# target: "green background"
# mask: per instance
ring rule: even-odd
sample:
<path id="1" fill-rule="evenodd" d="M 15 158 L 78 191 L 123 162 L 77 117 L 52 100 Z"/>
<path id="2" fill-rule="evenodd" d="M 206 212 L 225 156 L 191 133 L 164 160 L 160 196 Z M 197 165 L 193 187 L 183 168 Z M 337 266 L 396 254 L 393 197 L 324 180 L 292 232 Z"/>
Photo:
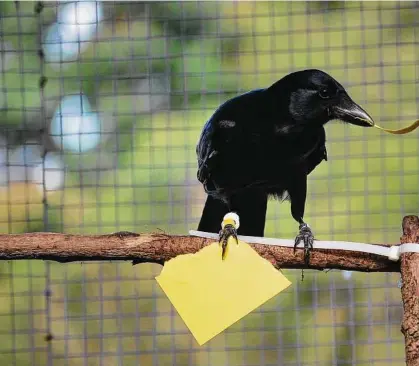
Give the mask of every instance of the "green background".
<path id="1" fill-rule="evenodd" d="M 0 80 L 0 125 L 9 150 L 31 141 L 60 155 L 66 167 L 64 188 L 46 193 L 35 182 L 10 182 L 0 188 L 0 233 L 55 231 L 70 233 L 107 233 L 119 230 L 152 231 L 159 229 L 178 235 L 196 228 L 206 196 L 197 181 L 195 147 L 203 124 L 223 101 L 247 90 L 268 86 L 290 71 L 316 67 L 331 74 L 345 86 L 351 96 L 383 127 L 400 128 L 417 119 L 417 4 L 408 2 L 328 2 L 242 2 L 163 2 L 130 4 L 104 3 L 105 17 L 97 37 L 76 60 L 58 65 L 39 58 L 40 39 L 56 16 L 57 4 L 47 2 L 39 15 L 34 12 L 34 2 L 20 2 L 19 11 L 13 2 L 0 3 L 1 28 L 4 41 L 10 42 L 18 53 L 7 69 L 3 68 Z M 403 365 L 404 349 L 400 330 L 401 304 L 398 275 L 353 273 L 348 281 L 337 271 L 322 273 L 306 271 L 303 283 L 299 271 L 284 270 L 294 285 L 202 347 L 198 346 L 153 278 L 161 271 L 158 265 L 143 264 L 132 267 L 129 263 L 71 264 L 20 261 L 0 264 L 1 299 L 0 304 L 0 360 L 7 365 L 113 365 L 316 365 Z M 398 243 L 403 215 L 418 213 L 418 156 L 417 132 L 402 136 L 387 135 L 376 129 L 364 129 L 332 121 L 326 126 L 329 161 L 322 164 L 310 175 L 306 219 L 319 239 L 359 241 L 371 243 Z M 62 96 L 82 92 L 88 97 L 93 109 L 113 119 L 117 126 L 97 149 L 77 154 L 60 150 L 40 137 L 39 128 L 48 126 Z M 146 111 L 144 97 L 133 98 L 130 80 L 164 76 L 168 87 L 162 92 L 169 99 L 165 107 Z M 272 201 L 269 206 L 265 236 L 292 238 L 298 229 L 290 214 L 289 203 Z M 114 159 L 114 168 L 98 168 L 101 157 Z M 48 78 L 42 98 L 39 86 L 41 74 Z M 49 343 L 44 340 L 48 327 L 55 338 Z M 48 302 L 44 289 L 52 290 Z"/>

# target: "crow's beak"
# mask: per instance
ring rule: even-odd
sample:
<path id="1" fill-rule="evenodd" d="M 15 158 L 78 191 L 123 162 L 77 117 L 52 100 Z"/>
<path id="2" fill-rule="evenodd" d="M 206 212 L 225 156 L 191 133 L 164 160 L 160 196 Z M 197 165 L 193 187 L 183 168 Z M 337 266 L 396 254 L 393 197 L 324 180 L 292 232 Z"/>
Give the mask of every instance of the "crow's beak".
<path id="1" fill-rule="evenodd" d="M 352 100 L 348 95 L 344 95 L 341 99 L 339 104 L 333 107 L 333 111 L 334 117 L 345 122 L 364 127 L 374 127 L 374 122 L 367 112 L 354 102 Z"/>

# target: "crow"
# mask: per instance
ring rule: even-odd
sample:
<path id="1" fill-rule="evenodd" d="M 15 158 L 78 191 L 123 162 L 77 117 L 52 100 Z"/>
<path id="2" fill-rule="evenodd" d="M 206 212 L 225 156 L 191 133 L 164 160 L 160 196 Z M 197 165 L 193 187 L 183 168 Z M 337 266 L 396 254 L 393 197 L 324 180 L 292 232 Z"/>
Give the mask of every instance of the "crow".
<path id="1" fill-rule="evenodd" d="M 228 100 L 218 108 L 204 126 L 196 148 L 198 164 L 197 178 L 202 184 L 207 194 L 207 198 L 198 227 L 199 231 L 218 233 L 224 256 L 228 238 L 232 236 L 237 240 L 237 234 L 263 237 L 268 198 L 290 199 L 292 217 L 299 223 L 299 232 L 295 239 L 294 251 L 300 242 L 304 242 L 304 257 L 308 265 L 310 251 L 313 247 L 314 237 L 310 227 L 303 221 L 307 191 L 307 177 L 323 160 L 327 161 L 326 140 L 324 125 L 331 120 L 337 119 L 354 125 L 366 127 L 374 126 L 374 122 L 367 112 L 353 101 L 340 83 L 322 70 L 308 69 L 288 74 L 267 88 L 253 90 Z M 227 225 L 220 231 L 220 224 L 227 212 L 236 212 L 240 218 L 240 226 L 237 231 L 232 225 Z"/>

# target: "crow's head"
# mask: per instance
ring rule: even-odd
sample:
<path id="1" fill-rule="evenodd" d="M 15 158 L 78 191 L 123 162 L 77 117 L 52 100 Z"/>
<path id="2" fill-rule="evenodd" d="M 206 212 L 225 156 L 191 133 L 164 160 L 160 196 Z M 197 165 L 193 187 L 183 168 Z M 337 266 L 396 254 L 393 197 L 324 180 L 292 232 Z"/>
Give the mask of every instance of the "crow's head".
<path id="1" fill-rule="evenodd" d="M 355 125 L 366 127 L 370 127 L 374 126 L 374 122 L 367 112 L 354 102 L 349 96 L 341 84 L 329 75 L 319 70 L 311 69 L 292 73 L 286 76 L 273 85 L 273 89 L 280 93 L 282 98 L 287 100 L 288 113 L 296 124 L 324 124 L 330 120 L 337 119 Z"/>

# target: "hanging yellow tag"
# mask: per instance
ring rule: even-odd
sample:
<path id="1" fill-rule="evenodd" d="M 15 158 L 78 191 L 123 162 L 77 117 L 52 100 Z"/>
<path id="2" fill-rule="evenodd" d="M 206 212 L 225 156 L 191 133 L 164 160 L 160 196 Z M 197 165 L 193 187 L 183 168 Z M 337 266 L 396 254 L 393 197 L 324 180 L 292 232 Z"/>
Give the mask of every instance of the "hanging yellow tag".
<path id="1" fill-rule="evenodd" d="M 160 274 L 155 278 L 199 344 L 202 345 L 215 336 L 288 287 L 291 283 L 283 274 L 272 266 L 268 261 L 261 257 L 246 243 L 239 241 L 238 246 L 234 238 L 229 238 L 225 260 L 221 259 L 221 246 L 216 241 L 196 253 L 179 256 L 166 262 Z"/>
<path id="2" fill-rule="evenodd" d="M 373 126 L 375 127 L 389 133 L 394 134 L 405 134 L 410 132 L 416 129 L 419 125 L 419 120 L 416 120 L 414 123 L 406 127 L 396 130 L 386 129 L 376 125 Z"/>

